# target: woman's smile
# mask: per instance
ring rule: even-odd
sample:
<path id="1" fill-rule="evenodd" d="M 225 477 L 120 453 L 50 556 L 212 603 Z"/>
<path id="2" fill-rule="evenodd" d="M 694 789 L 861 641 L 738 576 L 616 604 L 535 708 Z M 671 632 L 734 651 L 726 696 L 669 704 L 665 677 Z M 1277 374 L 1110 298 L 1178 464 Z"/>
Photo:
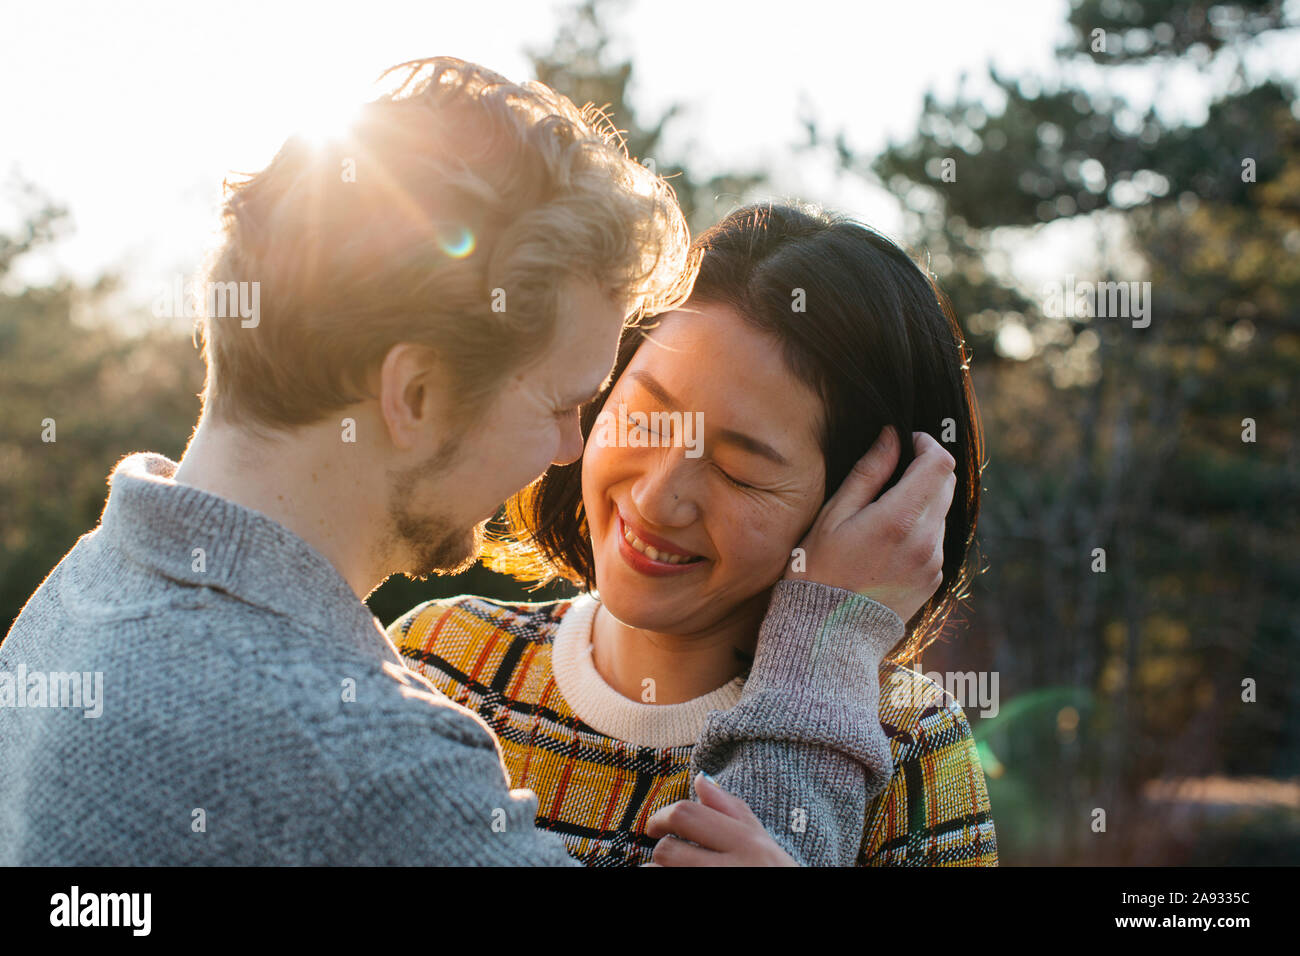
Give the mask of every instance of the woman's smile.
<path id="1" fill-rule="evenodd" d="M 634 570 L 650 576 L 666 576 L 687 573 L 708 561 L 703 556 L 690 553 L 661 538 L 652 535 L 639 528 L 635 530 L 629 526 L 616 506 L 615 511 L 616 520 L 615 529 L 618 535 L 618 551 L 623 560 Z"/>

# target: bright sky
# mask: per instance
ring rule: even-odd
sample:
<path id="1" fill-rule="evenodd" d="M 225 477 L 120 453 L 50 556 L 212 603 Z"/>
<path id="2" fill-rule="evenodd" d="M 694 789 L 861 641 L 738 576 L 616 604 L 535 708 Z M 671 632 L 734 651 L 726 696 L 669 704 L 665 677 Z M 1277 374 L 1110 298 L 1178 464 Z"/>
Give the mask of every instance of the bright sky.
<path id="1" fill-rule="evenodd" d="M 480 62 L 517 80 L 531 78 L 525 49 L 545 48 L 566 4 L 549 0 L 486 0 L 475 4 L 432 0 L 299 3 L 195 0 L 117 4 L 46 1 L 9 3 L 0 42 L 0 181 L 17 171 L 71 208 L 75 232 L 48 255 L 31 257 L 24 276 L 40 280 L 63 269 L 83 279 L 116 268 L 145 296 L 156 283 L 193 270 L 208 239 L 222 178 L 229 170 L 255 171 L 266 163 L 291 129 L 339 118 L 348 104 L 366 98 L 370 81 L 385 67 L 415 57 L 448 54 Z M 896 235 L 902 222 L 895 203 L 875 189 L 833 176 L 829 165 L 795 154 L 801 103 L 811 103 L 826 130 L 846 129 L 852 144 L 867 151 L 909 134 L 927 87 L 948 94 L 963 69 L 979 79 L 991 59 L 1004 74 L 1053 74 L 1053 47 L 1063 38 L 1066 0 L 943 1 L 924 5 L 820 0 L 702 3 L 697 0 L 629 0 L 612 18 L 620 54 L 630 53 L 636 68 L 633 100 L 649 116 L 677 101 L 689 110 L 673 128 L 665 152 L 688 155 L 697 170 L 762 164 L 775 171 L 776 193 L 821 201 Z M 1167 108 L 1194 116 L 1203 106 L 1198 77 L 1188 76 L 1159 97 Z M 1139 99 L 1155 94 L 1148 77 L 1120 81 Z M 0 206 L 0 228 L 13 228 L 13 212 Z M 1300 58 L 1294 42 L 1270 56 Z"/>

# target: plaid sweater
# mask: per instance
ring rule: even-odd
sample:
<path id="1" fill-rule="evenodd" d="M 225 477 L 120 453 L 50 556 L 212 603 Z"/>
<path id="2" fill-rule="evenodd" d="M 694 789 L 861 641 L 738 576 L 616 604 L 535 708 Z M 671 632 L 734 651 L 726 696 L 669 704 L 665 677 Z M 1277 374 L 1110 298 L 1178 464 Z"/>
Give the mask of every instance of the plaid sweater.
<path id="1" fill-rule="evenodd" d="M 597 598 L 584 594 L 573 601 L 510 604 L 466 595 L 420 605 L 389 626 L 389 633 L 406 663 L 454 700 L 479 714 L 497 735 L 512 786 L 531 789 L 538 795 L 537 827 L 558 833 L 574 857 L 591 866 L 639 865 L 649 860 L 655 841 L 644 834 L 647 820 L 658 808 L 689 796 L 692 725 L 706 709 L 727 709 L 739 693 L 741 678 L 696 701 L 659 707 L 623 701 L 623 710 L 645 708 L 675 713 L 639 734 L 635 718 L 600 706 L 618 693 L 599 680 L 590 661 L 590 623 Z M 888 662 L 881 667 L 880 721 L 893 753 L 893 773 L 889 784 L 868 807 L 858 865 L 997 866 L 997 846 L 984 777 L 968 722 L 958 702 L 926 677 Z"/>

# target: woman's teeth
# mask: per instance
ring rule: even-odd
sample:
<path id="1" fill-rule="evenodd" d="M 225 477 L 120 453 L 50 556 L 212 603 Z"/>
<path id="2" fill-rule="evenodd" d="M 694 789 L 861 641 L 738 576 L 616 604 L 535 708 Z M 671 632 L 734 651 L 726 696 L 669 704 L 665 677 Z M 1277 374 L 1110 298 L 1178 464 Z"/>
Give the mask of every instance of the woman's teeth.
<path id="1" fill-rule="evenodd" d="M 658 550 L 654 547 L 646 544 L 634 535 L 631 530 L 625 527 L 624 537 L 634 549 L 646 555 L 652 560 L 670 564 L 690 563 L 701 559 L 700 556 L 691 557 Z"/>

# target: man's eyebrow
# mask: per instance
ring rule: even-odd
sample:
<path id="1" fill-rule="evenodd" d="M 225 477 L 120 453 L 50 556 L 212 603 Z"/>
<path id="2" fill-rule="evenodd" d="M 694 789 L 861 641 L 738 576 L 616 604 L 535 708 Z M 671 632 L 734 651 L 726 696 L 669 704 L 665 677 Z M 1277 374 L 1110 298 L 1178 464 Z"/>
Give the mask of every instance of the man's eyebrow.
<path id="1" fill-rule="evenodd" d="M 786 458 L 770 445 L 746 433 L 731 429 L 724 428 L 717 431 L 714 437 L 717 441 L 735 446 L 786 467 L 790 464 Z M 629 373 L 629 377 L 642 386 L 658 402 L 671 410 L 680 410 L 680 404 L 648 371 L 636 370 Z"/>

